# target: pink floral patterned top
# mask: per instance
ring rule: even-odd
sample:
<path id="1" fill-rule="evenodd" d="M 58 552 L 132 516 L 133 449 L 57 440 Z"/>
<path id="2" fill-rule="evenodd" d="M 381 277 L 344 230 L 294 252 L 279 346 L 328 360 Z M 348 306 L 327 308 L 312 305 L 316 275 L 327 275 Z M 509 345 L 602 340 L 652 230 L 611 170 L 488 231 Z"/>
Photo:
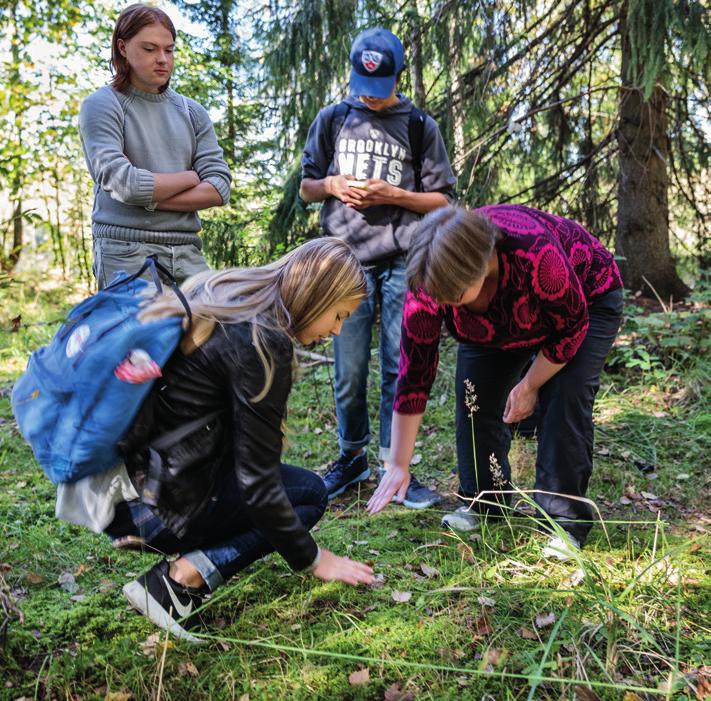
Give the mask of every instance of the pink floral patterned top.
<path id="1" fill-rule="evenodd" d="M 499 277 L 497 290 L 485 313 L 477 313 L 463 306 L 440 305 L 423 292 L 407 293 L 404 305 L 399 373 L 394 409 L 403 414 L 423 413 L 438 366 L 438 345 L 443 321 L 454 338 L 461 342 L 488 345 L 506 350 L 538 347 L 552 363 L 563 364 L 571 360 L 584 340 L 588 327 L 588 304 L 606 293 L 622 286 L 620 274 L 612 254 L 577 222 L 520 205 L 491 205 L 474 210 L 496 224 L 503 236 L 496 246 L 499 262 Z"/>

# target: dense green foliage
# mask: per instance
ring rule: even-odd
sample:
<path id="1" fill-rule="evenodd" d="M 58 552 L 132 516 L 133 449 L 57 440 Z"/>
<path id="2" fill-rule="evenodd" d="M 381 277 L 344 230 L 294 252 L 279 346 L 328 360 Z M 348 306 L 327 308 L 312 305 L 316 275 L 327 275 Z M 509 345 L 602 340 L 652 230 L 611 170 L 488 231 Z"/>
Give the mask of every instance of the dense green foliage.
<path id="1" fill-rule="evenodd" d="M 702 266 L 708 261 L 708 114 L 709 10 L 698 0 L 548 0 L 537 4 L 491 0 L 475 2 L 309 0 L 295 4 L 275 0 L 267 5 L 208 0 L 176 4 L 192 23 L 181 33 L 173 85 L 209 107 L 235 177 L 234 195 L 229 209 L 205 213 L 207 250 L 215 264 L 257 262 L 317 233 L 316 212 L 298 199 L 298 163 L 308 127 L 320 107 L 346 94 L 350 40 L 359 29 L 377 24 L 389 26 L 405 40 L 407 65 L 400 87 L 440 122 L 458 178 L 461 201 L 474 205 L 495 201 L 516 201 L 552 209 L 580 220 L 612 246 L 620 211 L 641 206 L 617 193 L 628 164 L 618 159 L 620 106 L 631 89 L 641 91 L 640 115 L 659 104 L 664 113 L 663 171 L 660 182 L 669 202 L 655 215 L 663 245 L 671 239 L 674 252 L 691 252 Z M 0 146 L 0 210 L 4 268 L 13 268 L 24 244 L 49 241 L 53 261 L 65 269 L 86 275 L 91 195 L 76 132 L 76 114 L 81 98 L 107 80 L 108 40 L 117 6 L 93 0 L 76 3 L 31 3 L 3 0 L 0 22 L 0 119 L 7 137 Z M 648 268 L 647 279 L 666 297 L 672 258 L 658 255 L 664 274 Z M 659 240 L 645 240 L 643 233 L 634 245 L 658 250 Z M 655 87 L 667 96 L 663 103 L 653 101 Z M 655 159 L 654 149 L 632 157 Z"/>

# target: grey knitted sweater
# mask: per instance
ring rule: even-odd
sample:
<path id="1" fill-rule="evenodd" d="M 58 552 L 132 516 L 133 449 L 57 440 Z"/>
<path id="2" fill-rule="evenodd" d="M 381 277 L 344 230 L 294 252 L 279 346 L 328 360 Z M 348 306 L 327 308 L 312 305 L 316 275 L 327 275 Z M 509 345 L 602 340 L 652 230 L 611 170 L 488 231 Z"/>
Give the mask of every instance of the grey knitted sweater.
<path id="1" fill-rule="evenodd" d="M 147 211 L 146 207 L 151 205 L 154 180 L 153 173 L 170 173 L 194 169 L 202 181 L 212 183 L 225 204 L 229 200 L 231 176 L 208 114 L 202 106 L 170 89 L 160 94 L 147 93 L 131 87 L 124 94 L 107 85 L 89 96 L 82 104 L 79 119 L 80 134 L 88 167 L 94 182 L 95 201 L 92 216 L 93 237 L 164 244 L 190 243 L 202 246 L 197 232 L 201 229 L 200 217 L 194 212 Z"/>

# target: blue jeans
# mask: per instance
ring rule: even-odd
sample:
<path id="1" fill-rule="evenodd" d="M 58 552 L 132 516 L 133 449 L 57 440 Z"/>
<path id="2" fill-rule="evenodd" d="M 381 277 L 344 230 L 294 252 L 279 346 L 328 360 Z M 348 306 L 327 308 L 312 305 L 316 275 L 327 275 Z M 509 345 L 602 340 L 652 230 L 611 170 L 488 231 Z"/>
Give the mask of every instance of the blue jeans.
<path id="1" fill-rule="evenodd" d="M 376 305 L 380 304 L 381 322 L 379 344 L 379 355 L 381 376 L 380 401 L 380 459 L 386 460 L 389 456 L 392 410 L 398 374 L 402 313 L 406 288 L 405 275 L 405 256 L 400 256 L 367 268 L 367 295 L 350 318 L 344 322 L 340 335 L 334 338 L 335 374 L 335 398 L 341 451 L 354 451 L 365 447 L 371 439 L 367 400 L 367 389 L 372 327 L 375 319 Z"/>
<path id="2" fill-rule="evenodd" d="M 538 447 L 536 463 L 535 502 L 583 544 L 592 525 L 593 511 L 589 503 L 564 496 L 584 497 L 593 468 L 593 407 L 603 367 L 621 322 L 623 302 L 622 289 L 608 293 L 589 306 L 590 326 L 582 345 L 568 364 L 541 387 L 539 394 Z M 456 379 L 456 434 L 460 493 L 466 497 L 474 497 L 481 491 L 510 489 L 511 470 L 508 456 L 512 433 L 502 418 L 508 394 L 521 377 L 521 372 L 530 361 L 531 349 L 506 351 L 491 347 L 462 343 L 458 348 Z M 473 416 L 474 436 L 466 400 L 465 378 L 474 384 L 479 408 Z M 504 484 L 497 484 L 490 465 L 491 455 L 497 458 Z M 510 495 L 484 495 L 488 502 L 510 503 Z M 501 514 L 496 506 L 479 503 L 477 509 L 495 515 Z"/>
<path id="3" fill-rule="evenodd" d="M 184 537 L 179 538 L 168 529 L 150 507 L 138 500 L 117 504 L 115 519 L 104 531 L 114 539 L 130 535 L 142 537 L 147 547 L 165 554 L 180 554 L 191 562 L 201 575 L 211 591 L 237 572 L 274 550 L 261 531 L 254 527 L 246 516 L 234 470 L 230 469 L 218 485 L 208 505 L 190 526 Z M 327 494 L 322 478 L 305 469 L 283 464 L 281 468 L 281 478 L 289 500 L 302 523 L 309 530 L 320 520 L 327 506 Z"/>

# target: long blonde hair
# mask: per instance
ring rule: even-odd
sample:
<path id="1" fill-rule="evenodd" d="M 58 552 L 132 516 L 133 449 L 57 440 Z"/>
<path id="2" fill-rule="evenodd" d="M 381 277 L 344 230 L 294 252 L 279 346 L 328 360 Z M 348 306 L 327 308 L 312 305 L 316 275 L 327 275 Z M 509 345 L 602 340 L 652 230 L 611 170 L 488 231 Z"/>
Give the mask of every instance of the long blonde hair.
<path id="1" fill-rule="evenodd" d="M 254 401 L 261 400 L 270 389 L 273 377 L 273 363 L 264 341 L 264 331 L 269 329 L 281 331 L 293 340 L 296 335 L 333 306 L 342 302 L 362 299 L 366 293 L 366 279 L 362 267 L 348 245 L 338 239 L 327 237 L 306 242 L 271 264 L 254 268 L 233 268 L 202 272 L 189 278 L 181 287 L 193 314 L 193 327 L 180 346 L 186 353 L 201 345 L 210 337 L 217 323 L 251 323 L 252 341 L 265 369 L 265 385 Z M 173 316 L 187 317 L 185 309 L 172 291 L 168 291 L 148 304 L 138 316 L 143 322 Z"/>
<path id="2" fill-rule="evenodd" d="M 446 206 L 433 211 L 421 220 L 413 236 L 408 255 L 406 272 L 408 287 L 414 293 L 420 288 L 438 302 L 458 300 L 466 289 L 476 280 L 486 274 L 488 262 L 496 242 L 500 235 L 496 226 L 486 218 L 462 207 Z"/>

